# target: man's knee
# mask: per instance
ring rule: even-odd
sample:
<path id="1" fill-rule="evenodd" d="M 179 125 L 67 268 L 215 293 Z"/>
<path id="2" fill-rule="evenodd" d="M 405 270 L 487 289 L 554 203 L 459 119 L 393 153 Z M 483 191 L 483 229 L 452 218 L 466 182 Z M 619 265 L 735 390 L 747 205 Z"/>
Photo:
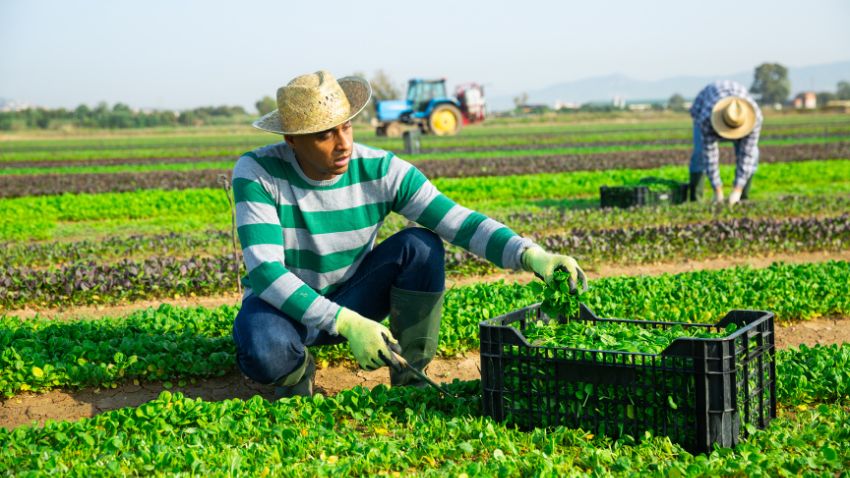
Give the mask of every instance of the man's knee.
<path id="1" fill-rule="evenodd" d="M 426 259 L 430 263 L 437 259 L 442 263 L 444 259 L 445 249 L 442 239 L 435 233 L 428 229 L 418 227 L 404 230 L 403 232 L 409 235 L 408 245 L 416 252 L 415 257 Z"/>
<path id="2" fill-rule="evenodd" d="M 430 292 L 443 290 L 445 286 L 445 250 L 442 239 L 435 233 L 427 229 L 421 228 L 410 228 L 402 231 L 400 239 L 404 240 L 403 254 L 401 264 L 402 269 L 400 275 L 395 281 L 395 286 L 408 290 L 425 291 Z"/>
<path id="3" fill-rule="evenodd" d="M 246 314 L 241 311 L 234 324 L 233 337 L 237 350 L 237 363 L 241 371 L 252 380 L 264 384 L 274 383 L 297 368 L 303 362 L 305 355 L 305 347 L 299 333 L 292 324 L 288 323 L 287 319 L 276 314 L 264 313 Z"/>
<path id="4" fill-rule="evenodd" d="M 305 349 L 292 343 L 279 343 L 274 345 L 254 346 L 249 346 L 239 349 L 237 353 L 237 360 L 241 371 L 251 379 L 262 384 L 274 384 L 294 370 L 302 363 L 305 357 Z"/>

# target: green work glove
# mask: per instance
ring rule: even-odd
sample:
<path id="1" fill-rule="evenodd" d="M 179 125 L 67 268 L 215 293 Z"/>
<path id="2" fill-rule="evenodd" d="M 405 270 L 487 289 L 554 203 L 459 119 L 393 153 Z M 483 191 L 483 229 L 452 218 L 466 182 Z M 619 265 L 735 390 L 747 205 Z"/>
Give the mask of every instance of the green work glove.
<path id="1" fill-rule="evenodd" d="M 540 247 L 535 245 L 528 248 L 522 254 L 521 260 L 524 270 L 533 272 L 539 277 L 545 281 L 547 285 L 550 285 L 555 271 L 560 268 L 566 270 L 570 276 L 569 284 L 571 293 L 577 293 L 576 285 L 579 278 L 582 282 L 583 291 L 587 289 L 587 280 L 584 272 L 578 265 L 574 258 L 565 255 L 551 254 L 547 252 Z"/>
<path id="2" fill-rule="evenodd" d="M 388 364 L 396 369 L 399 365 L 393 353 L 401 353 L 400 347 L 388 328 L 382 324 L 365 317 L 350 309 L 342 307 L 336 318 L 336 328 L 339 333 L 348 339 L 351 350 L 358 364 L 366 370 L 373 370 Z"/>

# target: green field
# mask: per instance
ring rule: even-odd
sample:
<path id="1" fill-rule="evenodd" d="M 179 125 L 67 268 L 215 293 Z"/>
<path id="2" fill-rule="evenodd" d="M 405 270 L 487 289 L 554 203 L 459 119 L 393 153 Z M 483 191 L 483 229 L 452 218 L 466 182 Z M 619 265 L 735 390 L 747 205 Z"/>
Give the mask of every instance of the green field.
<path id="1" fill-rule="evenodd" d="M 430 389 L 355 387 L 337 393 L 271 401 L 262 398 L 192 399 L 177 391 L 207 379 L 239 376 L 231 332 L 238 305 L 192 305 L 192 301 L 235 297 L 241 260 L 232 247 L 230 206 L 222 188 L 154 184 L 124 192 L 27 191 L 0 198 L 0 387 L 2 414 L 31 403 L 42 394 L 139 394 L 141 389 L 166 390 L 155 399 L 97 414 L 12 427 L 0 418 L 0 473 L 4 476 L 650 476 L 846 476 L 850 464 L 850 345 L 832 337 L 850 318 L 850 262 L 850 116 L 838 114 L 767 114 L 760 144 L 766 154 L 753 179 L 751 199 L 733 207 L 709 201 L 624 209 L 600 209 L 600 187 L 634 183 L 648 176 L 687 182 L 692 130 L 686 112 L 556 115 L 495 119 L 463 129 L 457 137 L 421 137 L 422 154 L 404 156 L 402 139 L 376 137 L 370 126 L 356 125 L 357 141 L 396 152 L 416 165 L 475 163 L 503 165 L 557 159 L 613 162 L 515 174 L 459 169 L 431 180 L 447 197 L 502 222 L 552 251 L 572 255 L 590 272 L 641 266 L 652 273 L 597 277 L 577 300 L 558 284 L 504 280 L 503 271 L 455 246 L 446 247 L 446 271 L 454 286 L 447 291 L 438 348 L 440 361 L 481 355 L 480 323 L 544 300 L 562 307 L 563 330 L 530 321 L 520 327 L 536 347 L 574 350 L 579 354 L 623 354 L 618 365 L 663 359 L 666 374 L 683 362 L 667 354 L 669 345 L 686 334 L 723 341 L 738 329 L 724 325 L 703 333 L 732 310 L 765 310 L 775 313 L 775 336 L 785 338 L 791 324 L 832 325 L 817 339 L 827 344 L 772 349 L 752 332 L 734 337 L 735 353 L 770 349 L 757 359 L 776 360 L 775 393 L 779 416 L 762 429 L 749 410 L 740 410 L 735 446 L 696 455 L 671 439 L 689 431 L 619 433 L 610 428 L 518 427 L 492 418 L 483 408 L 482 381 L 439 376 L 457 399 Z M 134 174 L 228 172 L 243 152 L 281 139 L 245 125 L 112 131 L 25 131 L 0 135 L 0 179 L 9 185 L 43 182 L 47 176 L 83 181 L 126 181 Z M 553 404 L 538 394 L 516 406 L 579 410 L 587 416 L 611 411 L 584 409 L 581 402 L 613 400 L 615 386 L 600 379 Z M 655 333 L 638 333 L 632 324 L 613 326 L 575 321 L 579 299 L 600 317 L 687 323 Z M 772 388 L 734 361 L 738 404 L 759 402 Z M 343 372 L 359 373 L 347 344 L 311 349 L 321 367 L 349 367 Z M 630 413 L 665 420 L 695 411 L 693 403 L 664 394 L 658 405 Z M 407 219 L 392 213 L 378 236 L 379 242 L 407 226 Z M 517 357 L 532 377 L 536 359 L 513 344 L 500 351 Z M 729 191 L 735 165 L 723 164 L 720 173 Z M 521 392 L 540 393 L 548 375 Z M 634 399 L 656 393 L 631 384 Z M 718 260 L 720 269 L 703 271 L 703 260 Z M 746 263 L 759 259 L 761 266 L 731 267 L 722 263 Z M 837 260 L 805 262 L 802 254 Z M 741 402 L 741 389 L 755 394 Z"/>

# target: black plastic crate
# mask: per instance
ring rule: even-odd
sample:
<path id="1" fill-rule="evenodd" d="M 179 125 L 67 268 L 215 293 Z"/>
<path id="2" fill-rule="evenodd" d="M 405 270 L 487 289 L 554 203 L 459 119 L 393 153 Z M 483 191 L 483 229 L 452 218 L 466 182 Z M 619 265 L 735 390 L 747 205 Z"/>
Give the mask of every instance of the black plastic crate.
<path id="1" fill-rule="evenodd" d="M 726 337 L 717 339 L 677 338 L 660 354 L 605 351 L 531 345 L 522 334 L 528 324 L 538 320 L 550 321 L 537 304 L 480 323 L 482 388 L 484 414 L 525 429 L 562 425 L 616 438 L 627 434 L 639 439 L 646 431 L 667 436 L 690 451 L 697 453 L 710 451 L 714 444 L 731 448 L 754 428 L 764 428 L 776 415 L 774 338 L 774 314 L 766 311 L 733 310 L 715 325 L 598 318 L 582 303 L 577 320 L 629 323 L 637 327 L 667 328 L 677 325 L 722 331 L 732 322 L 739 327 Z"/>
<path id="2" fill-rule="evenodd" d="M 668 204 L 673 205 L 689 201 L 689 187 L 688 183 L 652 177 L 641 178 L 638 185 L 615 186 L 611 187 L 604 185 L 600 187 L 600 204 L 602 208 L 611 207 L 627 208 L 636 206 Z M 660 184 L 662 190 L 656 190 Z"/>

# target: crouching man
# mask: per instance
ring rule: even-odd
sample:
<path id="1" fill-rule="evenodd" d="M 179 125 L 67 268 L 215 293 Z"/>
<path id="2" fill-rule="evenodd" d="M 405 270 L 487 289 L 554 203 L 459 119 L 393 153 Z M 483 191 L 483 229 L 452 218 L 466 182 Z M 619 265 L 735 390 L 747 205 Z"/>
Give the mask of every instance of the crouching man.
<path id="1" fill-rule="evenodd" d="M 445 284 L 443 240 L 462 247 L 502 268 L 531 270 L 548 282 L 558 266 L 570 271 L 573 287 L 586 277 L 572 257 L 550 254 L 497 221 L 458 205 L 438 191 L 417 168 L 391 153 L 354 143 L 351 120 L 368 104 L 372 89 L 364 79 L 351 77 L 336 79 L 325 70 L 295 78 L 277 91 L 277 109 L 253 123 L 257 128 L 283 136 L 284 141 L 261 147 L 238 158 L 233 174 L 237 226 L 247 273 L 243 280 L 247 288 L 233 328 L 239 369 L 253 381 L 275 385 L 277 396 L 312 395 L 315 365 L 308 348 L 347 342 L 359 366 L 371 370 L 391 364 L 391 385 L 424 385 L 410 371 L 397 367 L 396 352 L 421 372 L 436 354 Z M 378 230 L 389 213 L 396 212 L 424 227 L 403 229 L 375 246 Z M 389 328 L 380 322 L 389 315 Z"/>

